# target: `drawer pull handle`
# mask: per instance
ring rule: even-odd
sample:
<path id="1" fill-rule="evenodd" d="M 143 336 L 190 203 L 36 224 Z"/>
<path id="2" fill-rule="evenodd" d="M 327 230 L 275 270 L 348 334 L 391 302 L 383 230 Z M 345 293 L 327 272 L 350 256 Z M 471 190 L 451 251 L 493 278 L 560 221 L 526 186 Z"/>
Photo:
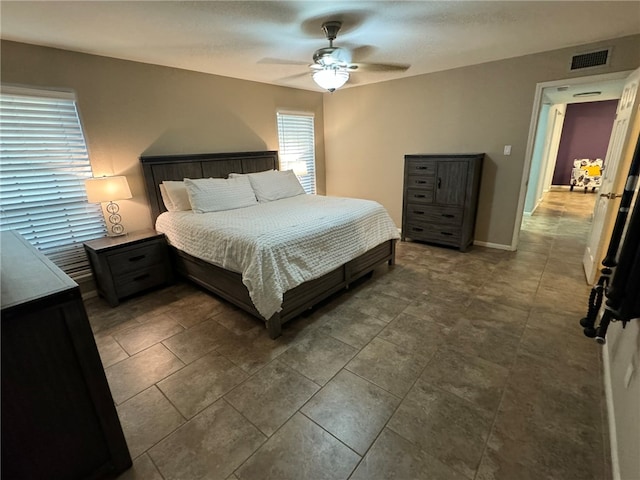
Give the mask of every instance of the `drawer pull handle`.
<path id="1" fill-rule="evenodd" d="M 419 215 L 424 215 L 425 212 L 423 211 L 415 211 L 414 209 L 413 213 Z"/>
<path id="2" fill-rule="evenodd" d="M 418 180 L 414 182 L 417 184 L 426 184 L 427 182 L 423 180 Z"/>
<path id="3" fill-rule="evenodd" d="M 440 189 L 441 187 L 441 179 L 439 176 L 437 183 L 437 188 Z"/>
<path id="4" fill-rule="evenodd" d="M 129 260 L 131 262 L 135 262 L 143 259 L 147 256 L 145 255 L 137 255 L 139 256 L 130 257 Z"/>
<path id="5" fill-rule="evenodd" d="M 419 194 L 415 194 L 414 197 L 417 198 L 424 198 L 427 196 Z"/>
<path id="6" fill-rule="evenodd" d="M 446 232 L 439 232 L 443 235 L 448 236 L 452 236 L 453 234 L 454 233 Z"/>
<path id="7" fill-rule="evenodd" d="M 149 277 L 151 275 L 148 273 L 137 276 L 132 280 L 137 281 L 139 281 Z"/>
<path id="8" fill-rule="evenodd" d="M 416 232 L 422 232 L 423 230 L 422 228 L 414 227 L 412 227 L 412 230 Z"/>
<path id="9" fill-rule="evenodd" d="M 450 218 L 454 218 L 454 215 L 452 214 L 442 214 L 443 217 Z"/>
<path id="10" fill-rule="evenodd" d="M 425 166 L 416 166 L 416 169 L 419 170 L 425 170 L 429 167 Z"/>

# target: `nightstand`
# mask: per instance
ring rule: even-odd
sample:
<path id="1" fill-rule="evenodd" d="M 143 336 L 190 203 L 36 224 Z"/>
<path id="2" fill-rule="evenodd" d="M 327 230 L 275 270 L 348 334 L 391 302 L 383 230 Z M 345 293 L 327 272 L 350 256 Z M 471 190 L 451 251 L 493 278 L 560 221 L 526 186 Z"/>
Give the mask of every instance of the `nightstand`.
<path id="1" fill-rule="evenodd" d="M 84 247 L 90 262 L 94 276 L 98 293 L 107 300 L 110 306 L 117 306 L 122 299 L 154 287 L 165 285 L 172 280 L 172 272 L 165 235 L 151 229 L 114 237 L 107 237 L 89 241 L 84 243 Z"/>

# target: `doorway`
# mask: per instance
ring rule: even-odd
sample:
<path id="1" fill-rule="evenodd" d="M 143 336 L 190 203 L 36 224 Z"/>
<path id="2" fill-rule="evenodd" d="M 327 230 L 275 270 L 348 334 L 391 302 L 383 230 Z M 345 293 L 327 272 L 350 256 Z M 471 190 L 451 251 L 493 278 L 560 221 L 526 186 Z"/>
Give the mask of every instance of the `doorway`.
<path id="1" fill-rule="evenodd" d="M 562 125 L 567 104 L 580 102 L 577 98 L 583 97 L 581 101 L 593 101 L 594 92 L 599 91 L 598 100 L 620 99 L 625 80 L 631 72 L 627 71 L 608 74 L 542 83 L 537 85 L 527 147 L 518 211 L 511 246 L 514 251 L 517 247 L 523 217 L 525 216 L 525 203 L 529 214 L 534 212 L 545 191 L 549 190 L 553 174 Z"/>

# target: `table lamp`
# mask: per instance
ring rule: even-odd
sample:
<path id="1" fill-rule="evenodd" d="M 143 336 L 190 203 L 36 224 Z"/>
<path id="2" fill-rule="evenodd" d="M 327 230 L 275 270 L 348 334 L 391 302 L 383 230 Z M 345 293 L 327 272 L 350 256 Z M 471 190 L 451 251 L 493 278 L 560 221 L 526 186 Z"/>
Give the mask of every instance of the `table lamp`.
<path id="1" fill-rule="evenodd" d="M 308 174 L 307 165 L 305 161 L 297 161 L 289 163 L 289 168 L 293 170 L 295 175 L 299 176 L 298 177 L 307 175 Z"/>
<path id="2" fill-rule="evenodd" d="M 110 214 L 108 219 L 111 224 L 110 233 L 111 236 L 124 235 L 124 228 L 121 224 L 121 217 L 118 213 L 119 207 L 115 201 L 119 200 L 130 199 L 132 196 L 127 180 L 125 176 L 106 176 L 102 177 L 96 177 L 85 180 L 85 187 L 87 194 L 88 203 L 98 203 L 109 202 L 105 209 Z"/>

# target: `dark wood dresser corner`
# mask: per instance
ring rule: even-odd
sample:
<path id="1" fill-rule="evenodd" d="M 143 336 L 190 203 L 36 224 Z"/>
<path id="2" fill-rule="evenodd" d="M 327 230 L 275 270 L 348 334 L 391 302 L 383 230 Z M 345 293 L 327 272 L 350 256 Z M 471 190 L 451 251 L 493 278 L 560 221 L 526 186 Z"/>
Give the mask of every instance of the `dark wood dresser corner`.
<path id="1" fill-rule="evenodd" d="M 64 478 L 73 479 L 112 478 L 132 465 L 131 459 L 84 306 L 78 285 L 16 232 L 0 232 L 2 244 L 1 296 L 1 337 L 1 408 L 1 477 L 9 479 Z"/>

